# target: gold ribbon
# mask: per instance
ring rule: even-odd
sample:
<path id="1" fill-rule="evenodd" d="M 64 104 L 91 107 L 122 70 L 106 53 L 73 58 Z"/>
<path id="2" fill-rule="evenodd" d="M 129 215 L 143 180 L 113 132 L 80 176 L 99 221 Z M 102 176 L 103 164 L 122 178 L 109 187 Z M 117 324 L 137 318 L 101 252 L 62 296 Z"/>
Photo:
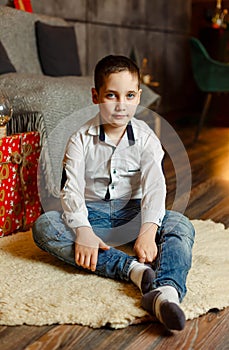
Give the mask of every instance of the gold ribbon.
<path id="1" fill-rule="evenodd" d="M 19 9 L 22 10 L 26 11 L 25 10 L 25 7 L 22 0 L 18 0 Z"/>
<path id="2" fill-rule="evenodd" d="M 32 165 L 33 163 L 28 161 L 27 158 L 32 152 L 32 147 L 30 144 L 26 144 L 22 146 L 22 150 L 21 154 L 18 152 L 17 151 L 12 153 L 11 156 L 11 160 L 13 164 L 21 165 L 20 168 L 20 177 L 22 185 L 22 189 L 24 192 L 25 181 L 23 175 L 23 167 L 28 167 Z"/>
<path id="3" fill-rule="evenodd" d="M 22 166 L 26 166 L 28 162 L 26 158 L 26 157 L 32 153 L 32 146 L 30 144 L 26 144 L 22 146 L 22 152 L 20 153 L 16 151 L 11 154 L 11 160 L 13 164 L 22 164 Z"/>

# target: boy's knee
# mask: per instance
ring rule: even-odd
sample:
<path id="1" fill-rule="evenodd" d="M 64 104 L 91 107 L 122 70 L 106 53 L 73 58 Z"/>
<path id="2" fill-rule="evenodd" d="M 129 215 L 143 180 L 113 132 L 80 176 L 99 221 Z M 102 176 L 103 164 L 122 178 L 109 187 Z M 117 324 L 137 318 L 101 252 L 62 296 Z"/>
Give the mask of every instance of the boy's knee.
<path id="1" fill-rule="evenodd" d="M 38 218 L 33 225 L 32 230 L 33 238 L 36 244 L 40 246 L 44 241 L 46 241 L 48 236 L 53 232 L 53 228 L 55 227 L 55 223 L 59 221 L 61 217 L 60 213 L 55 211 L 52 211 L 45 213 L 38 217 Z"/>
<path id="2" fill-rule="evenodd" d="M 167 213 L 167 217 L 166 224 L 168 228 L 172 231 L 180 232 L 178 233 L 181 234 L 179 235 L 188 237 L 192 242 L 194 242 L 195 232 L 195 230 L 192 224 L 188 218 L 182 214 L 178 212 L 172 211 L 168 211 Z"/>
<path id="3" fill-rule="evenodd" d="M 193 225 L 189 219 L 185 216 L 181 214 L 180 213 L 181 217 L 181 224 L 182 232 L 187 235 L 189 239 L 193 242 L 194 242 L 195 232 L 194 226 Z"/>
<path id="4" fill-rule="evenodd" d="M 44 237 L 45 227 L 47 227 L 47 219 L 46 214 L 42 214 L 42 215 L 38 217 L 38 218 L 35 222 L 32 227 L 32 230 L 33 238 L 36 244 L 39 245 L 39 244 L 42 240 L 43 235 Z"/>

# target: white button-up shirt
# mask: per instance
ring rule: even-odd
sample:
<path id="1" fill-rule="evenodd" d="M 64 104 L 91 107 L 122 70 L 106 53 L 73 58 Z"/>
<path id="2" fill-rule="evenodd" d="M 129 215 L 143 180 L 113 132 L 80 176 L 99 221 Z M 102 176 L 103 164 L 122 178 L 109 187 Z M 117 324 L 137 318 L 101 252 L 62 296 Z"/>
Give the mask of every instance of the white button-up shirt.
<path id="1" fill-rule="evenodd" d="M 82 226 L 90 226 L 86 205 L 86 201 L 91 201 L 121 199 L 125 200 L 132 199 L 141 199 L 141 214 L 142 224 L 148 222 L 152 222 L 160 226 L 165 213 L 165 208 L 166 186 L 161 164 L 164 154 L 160 142 L 155 134 L 145 122 L 134 118 L 131 119 L 123 136 L 117 146 L 112 142 L 104 132 L 103 125 L 100 125 L 100 118 L 98 114 L 97 116 L 86 123 L 76 132 L 72 135 L 68 143 L 63 163 L 64 169 L 64 185 L 61 192 L 61 199 L 64 212 L 63 217 L 68 226 L 75 228 Z"/>

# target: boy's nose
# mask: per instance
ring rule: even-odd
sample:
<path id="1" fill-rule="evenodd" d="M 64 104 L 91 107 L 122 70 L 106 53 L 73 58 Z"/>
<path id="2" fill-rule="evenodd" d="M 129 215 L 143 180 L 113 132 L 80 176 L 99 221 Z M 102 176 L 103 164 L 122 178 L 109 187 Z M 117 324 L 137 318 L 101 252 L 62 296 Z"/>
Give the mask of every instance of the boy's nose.
<path id="1" fill-rule="evenodd" d="M 126 110 L 126 104 L 124 102 L 120 101 L 116 103 L 115 108 L 116 111 L 122 111 Z"/>

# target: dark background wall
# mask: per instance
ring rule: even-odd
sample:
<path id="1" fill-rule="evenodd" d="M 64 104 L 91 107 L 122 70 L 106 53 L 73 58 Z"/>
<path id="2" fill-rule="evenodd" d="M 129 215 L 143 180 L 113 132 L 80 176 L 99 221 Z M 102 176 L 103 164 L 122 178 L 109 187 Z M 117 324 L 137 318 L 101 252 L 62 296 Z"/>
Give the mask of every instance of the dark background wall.
<path id="1" fill-rule="evenodd" d="M 188 39 L 189 35 L 199 36 L 201 28 L 207 26 L 206 15 L 215 9 L 216 1 L 210 0 L 87 0 L 32 0 L 33 12 L 65 18 L 77 28 L 78 49 L 80 54 L 83 74 L 92 74 L 93 67 L 100 58 L 108 54 L 120 54 L 129 55 L 133 50 L 139 66 L 145 56 L 148 60 L 150 72 L 154 80 L 159 82 L 159 87 L 153 89 L 162 96 L 162 100 L 159 112 L 171 122 L 179 120 L 184 124 L 196 123 L 203 103 L 204 96 L 198 89 L 193 79 Z M 221 114 L 221 116 L 214 117 L 220 125 L 224 125 L 227 119 L 224 106 L 228 106 L 228 100 L 223 96 L 215 96 L 211 110 L 213 115 Z M 229 0 L 222 0 L 223 8 L 229 8 Z M 0 0 L 0 4 L 6 4 L 8 0 Z"/>
<path id="2" fill-rule="evenodd" d="M 190 32 L 191 14 L 191 0 L 182 1 L 178 0 L 68 0 L 33 0 L 32 4 L 34 12 L 62 17 L 72 22 L 76 22 L 79 27 L 82 38 L 78 40 L 81 46 L 85 43 L 84 52 L 80 55 L 85 57 L 85 65 L 83 69 L 85 74 L 91 74 L 95 63 L 103 56 L 111 53 L 129 55 L 133 49 L 139 66 L 144 57 L 148 58 L 150 72 L 155 80 L 160 84 L 156 91 L 163 96 L 160 109 L 161 113 L 171 110 L 185 108 L 190 100 L 191 90 L 187 82 L 190 78 L 190 66 L 186 66 L 189 59 L 189 51 L 187 38 Z"/>

